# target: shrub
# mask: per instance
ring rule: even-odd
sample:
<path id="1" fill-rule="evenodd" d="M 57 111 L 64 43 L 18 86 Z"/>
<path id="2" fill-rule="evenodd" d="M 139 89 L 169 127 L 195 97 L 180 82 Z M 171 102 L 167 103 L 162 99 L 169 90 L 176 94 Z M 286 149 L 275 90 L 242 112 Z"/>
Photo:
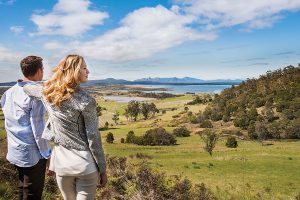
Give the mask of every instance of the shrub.
<path id="1" fill-rule="evenodd" d="M 259 97 L 254 100 L 254 105 L 256 108 L 261 107 L 265 105 L 265 100 Z"/>
<path id="2" fill-rule="evenodd" d="M 227 138 L 226 145 L 228 148 L 236 148 L 238 146 L 236 138 L 232 136 L 231 136 Z"/>
<path id="3" fill-rule="evenodd" d="M 109 143 L 113 143 L 114 139 L 113 133 L 109 132 L 106 136 L 106 142 Z"/>
<path id="4" fill-rule="evenodd" d="M 129 131 L 127 135 L 126 136 L 126 143 L 134 143 L 135 141 L 136 136 L 135 135 L 133 131 Z"/>
<path id="5" fill-rule="evenodd" d="M 225 122 L 229 122 L 231 119 L 230 115 L 225 114 L 224 116 L 223 114 L 222 120 Z"/>
<path id="6" fill-rule="evenodd" d="M 204 120 L 201 124 L 200 122 L 200 127 L 203 128 L 213 128 L 213 126 L 210 120 Z"/>
<path id="7" fill-rule="evenodd" d="M 272 135 L 270 135 L 267 128 L 265 123 L 260 122 L 256 122 L 255 125 L 255 132 L 257 136 L 258 140 L 260 140 L 262 143 L 262 141 L 267 139 L 272 138 Z"/>
<path id="8" fill-rule="evenodd" d="M 175 145 L 176 143 L 176 141 L 175 136 L 169 133 L 163 128 L 154 128 L 156 129 L 151 129 L 147 131 L 146 132 L 141 138 L 140 136 L 140 141 L 135 141 L 140 145 L 149 145 L 153 146 L 158 145 Z"/>
<path id="9" fill-rule="evenodd" d="M 121 138 L 121 143 L 125 143 L 125 139 L 123 138 Z"/>
<path id="10" fill-rule="evenodd" d="M 191 133 L 186 127 L 181 127 L 177 128 L 173 130 L 173 134 L 178 137 L 186 137 L 190 136 L 190 132 Z"/>
<path id="11" fill-rule="evenodd" d="M 249 138 L 252 139 L 257 139 L 258 137 L 257 133 L 255 131 L 255 123 L 253 122 L 251 122 L 247 129 Z"/>
<path id="12" fill-rule="evenodd" d="M 247 129 L 248 125 L 249 127 L 250 120 L 246 113 L 244 111 L 240 111 L 237 115 L 233 121 L 235 126 L 238 127 L 242 128 L 243 129 Z"/>
<path id="13" fill-rule="evenodd" d="M 216 121 L 218 121 L 222 119 L 223 115 L 221 112 L 213 112 L 211 115 L 211 120 Z"/>
<path id="14" fill-rule="evenodd" d="M 300 139 L 300 120 L 298 119 L 299 120 L 295 120 L 291 122 L 288 126 L 286 130 L 286 134 L 285 136 L 286 138 L 295 139 Z"/>

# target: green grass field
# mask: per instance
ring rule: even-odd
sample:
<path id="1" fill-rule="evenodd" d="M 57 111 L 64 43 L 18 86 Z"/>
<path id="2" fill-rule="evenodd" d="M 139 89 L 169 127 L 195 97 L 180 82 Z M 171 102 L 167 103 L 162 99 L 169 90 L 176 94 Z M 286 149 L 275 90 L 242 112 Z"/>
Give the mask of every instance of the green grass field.
<path id="1" fill-rule="evenodd" d="M 268 146 L 254 141 L 238 140 L 238 148 L 234 149 L 225 147 L 225 138 L 220 138 L 213 152 L 212 158 L 203 148 L 204 144 L 199 135 L 192 133 L 190 137 L 182 138 L 177 138 L 177 145 L 173 146 L 140 146 L 132 144 L 123 144 L 120 142 L 121 138 L 126 138 L 126 134 L 132 129 L 136 135 L 141 135 L 151 128 L 156 120 L 156 126 L 164 127 L 169 133 L 175 128 L 167 126 L 172 119 L 172 116 L 183 111 L 184 104 L 192 99 L 192 95 L 185 95 L 185 96 L 161 100 L 155 100 L 155 103 L 159 109 L 174 108 L 178 110 L 170 111 L 168 110 L 165 115 L 160 113 L 153 118 L 148 120 L 143 120 L 141 115 L 137 122 L 128 122 L 126 118 L 122 115 L 127 104 L 108 101 L 98 100 L 99 104 L 107 109 L 100 118 L 100 123 L 102 127 L 107 120 L 110 124 L 114 124 L 111 118 L 113 114 L 116 110 L 121 113 L 119 125 L 113 125 L 109 130 L 101 131 L 103 146 L 106 154 L 111 156 L 128 157 L 130 163 L 138 161 L 135 155 L 141 153 L 152 157 L 148 161 L 151 167 L 157 170 L 165 172 L 168 175 L 178 175 L 189 178 L 193 183 L 204 183 L 221 199 L 228 199 L 234 196 L 238 199 L 252 199 L 260 193 L 264 197 L 259 199 L 293 199 L 296 195 L 300 194 L 300 141 L 270 141 Z M 108 132 L 113 132 L 115 140 L 113 144 L 109 144 L 105 141 L 105 137 Z M 204 109 L 205 105 L 189 106 L 189 111 L 196 112 Z M 0 137 L 5 139 L 5 131 L 0 130 Z M 3 119 L 0 122 L 0 128 L 3 128 Z"/>
<path id="2" fill-rule="evenodd" d="M 260 142 L 240 140 L 238 142 L 238 148 L 234 149 L 227 148 L 225 145 L 225 138 L 219 140 L 217 144 L 212 157 L 203 149 L 204 144 L 199 135 L 192 134 L 189 138 L 177 138 L 177 146 L 140 146 L 132 144 L 123 144 L 120 142 L 121 138 L 125 138 L 128 131 L 133 130 L 136 135 L 142 135 L 148 130 L 155 119 L 160 119 L 157 126 L 161 126 L 170 132 L 175 128 L 167 126 L 173 115 L 183 111 L 184 104 L 193 98 L 190 94 L 182 97 L 154 101 L 158 108 L 178 108 L 177 110 L 169 111 L 163 115 L 160 114 L 153 119 L 143 120 L 141 116 L 138 122 L 127 122 L 124 117 L 120 117 L 122 122 L 126 125 L 115 125 L 111 129 L 101 132 L 104 148 L 106 153 L 113 156 L 122 156 L 131 157 L 134 162 L 134 155 L 141 153 L 148 155 L 152 157 L 149 161 L 152 167 L 155 169 L 164 171 L 167 175 L 180 175 L 189 179 L 196 183 L 204 182 L 220 195 L 221 198 L 226 196 L 226 191 L 232 192 L 236 192 L 246 197 L 248 193 L 265 193 L 269 194 L 269 198 L 288 199 L 297 195 L 300 191 L 300 141 L 275 141 L 269 142 L 273 145 L 262 145 Z M 120 105 L 110 101 L 102 102 L 98 103 L 109 109 L 100 117 L 101 125 L 106 121 L 113 123 L 111 119 L 112 113 L 119 108 L 124 109 L 124 104 Z M 109 132 L 113 132 L 115 140 L 113 144 L 108 144 L 105 140 L 105 135 Z M 205 105 L 188 106 L 190 111 L 197 112 L 204 109 Z"/>

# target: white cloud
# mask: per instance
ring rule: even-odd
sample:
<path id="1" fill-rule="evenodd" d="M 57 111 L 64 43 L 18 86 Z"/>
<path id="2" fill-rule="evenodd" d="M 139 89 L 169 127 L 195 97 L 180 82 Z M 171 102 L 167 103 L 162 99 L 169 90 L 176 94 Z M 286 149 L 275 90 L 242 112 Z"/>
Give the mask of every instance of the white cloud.
<path id="1" fill-rule="evenodd" d="M 176 7 L 174 7 L 170 10 L 162 6 L 158 5 L 157 7 L 145 7 L 128 14 L 121 22 L 121 26 L 115 29 L 111 30 L 91 41 L 85 42 L 76 41 L 66 45 L 63 45 L 56 42 L 46 43 L 45 48 L 52 49 L 58 48 L 65 52 L 69 48 L 71 53 L 75 52 L 94 59 L 101 60 L 120 61 L 142 59 L 164 50 L 181 44 L 188 41 L 199 40 L 210 40 L 215 39 L 216 35 L 210 32 L 199 32 L 188 26 L 193 23 L 195 19 L 193 16 L 181 15 L 176 12 Z"/>
<path id="2" fill-rule="evenodd" d="M 254 29 L 258 29 L 270 27 L 277 21 L 282 18 L 281 14 L 284 12 L 288 12 L 295 11 L 300 9 L 300 0 L 253 0 L 249 1 L 239 0 L 176 0 L 175 2 L 181 6 L 181 11 L 188 14 L 191 14 L 198 17 L 198 23 L 202 24 L 209 30 L 239 25 L 244 25 L 247 30 Z"/>
<path id="3" fill-rule="evenodd" d="M 18 34 L 22 33 L 24 29 L 23 26 L 11 26 L 10 29 L 10 31 L 18 35 Z"/>
<path id="4" fill-rule="evenodd" d="M 45 49 L 51 50 L 60 49 L 64 48 L 63 44 L 60 43 L 56 41 L 53 41 L 46 43 L 44 46 Z"/>
<path id="5" fill-rule="evenodd" d="M 38 31 L 35 33 L 31 33 L 34 35 L 55 35 L 76 36 L 80 35 L 84 33 L 92 28 L 92 26 L 99 25 L 103 24 L 104 19 L 108 18 L 108 13 L 104 12 L 92 10 L 89 9 L 91 2 L 88 0 L 72 0 L 71 4 L 69 0 L 59 0 L 57 4 L 53 8 L 53 10 L 49 13 L 44 15 L 40 14 L 32 14 L 31 19 L 38 27 Z"/>
<path id="6" fill-rule="evenodd" d="M 18 52 L 15 52 L 5 47 L 0 44 L 0 62 L 8 63 L 10 64 L 14 64 L 19 63 L 21 58 L 22 58 L 23 54 Z"/>

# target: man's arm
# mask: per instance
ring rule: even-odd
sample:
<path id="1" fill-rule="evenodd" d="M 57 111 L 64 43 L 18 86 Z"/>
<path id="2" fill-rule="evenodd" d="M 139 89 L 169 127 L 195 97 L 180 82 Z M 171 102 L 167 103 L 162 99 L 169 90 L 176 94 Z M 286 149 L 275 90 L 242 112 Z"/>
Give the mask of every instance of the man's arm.
<path id="1" fill-rule="evenodd" d="M 6 100 L 6 92 L 2 95 L 1 100 L 1 107 L 3 108 L 5 104 Z"/>
<path id="2" fill-rule="evenodd" d="M 30 120 L 33 134 L 37 145 L 41 155 L 42 155 L 43 158 L 47 159 L 49 158 L 51 154 L 51 150 L 50 146 L 49 141 L 42 138 L 42 134 L 45 126 L 45 109 L 43 104 L 42 101 L 39 100 L 35 98 L 33 98 L 32 103 L 32 108 L 30 112 Z"/>

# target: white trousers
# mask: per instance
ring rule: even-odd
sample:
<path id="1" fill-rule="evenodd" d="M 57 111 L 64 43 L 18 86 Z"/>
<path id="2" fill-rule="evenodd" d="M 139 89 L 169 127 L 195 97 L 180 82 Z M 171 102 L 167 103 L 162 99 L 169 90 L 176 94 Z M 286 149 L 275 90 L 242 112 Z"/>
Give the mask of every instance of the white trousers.
<path id="1" fill-rule="evenodd" d="M 97 184 L 98 182 L 99 174 L 97 171 L 87 175 L 77 176 L 60 176 L 56 175 L 56 178 L 58 186 L 61 192 L 64 199 L 65 200 L 94 200 L 95 198 Z"/>

